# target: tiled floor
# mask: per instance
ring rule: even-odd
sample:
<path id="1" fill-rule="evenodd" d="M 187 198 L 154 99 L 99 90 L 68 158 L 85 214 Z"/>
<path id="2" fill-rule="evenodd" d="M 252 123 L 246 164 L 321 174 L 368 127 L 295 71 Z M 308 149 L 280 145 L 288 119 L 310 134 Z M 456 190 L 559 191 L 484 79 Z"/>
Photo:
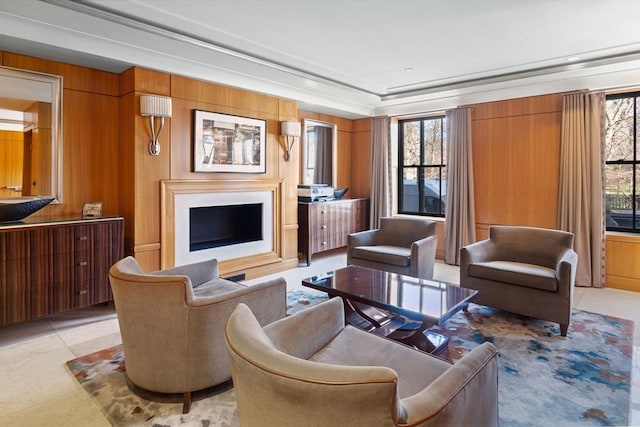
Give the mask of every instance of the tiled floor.
<path id="1" fill-rule="evenodd" d="M 65 362 L 76 357 L 121 343 L 116 316 L 112 305 L 102 305 L 33 321 L 0 328 L 0 425 L 16 427 L 27 426 L 109 426 L 110 424 L 66 368 Z M 575 307 L 583 310 L 616 316 L 633 320 L 636 325 L 640 324 L 640 294 L 612 289 L 575 288 Z M 311 266 L 304 266 L 274 275 L 286 277 L 289 290 L 301 288 L 301 279 L 342 266 L 346 263 L 345 251 L 336 251 L 326 255 L 315 257 Z M 636 327 L 634 337 L 634 350 L 631 425 L 640 425 L 640 328 Z M 437 279 L 458 283 L 458 269 L 438 262 L 435 275 Z M 246 282 L 250 284 L 265 279 L 261 278 Z"/>

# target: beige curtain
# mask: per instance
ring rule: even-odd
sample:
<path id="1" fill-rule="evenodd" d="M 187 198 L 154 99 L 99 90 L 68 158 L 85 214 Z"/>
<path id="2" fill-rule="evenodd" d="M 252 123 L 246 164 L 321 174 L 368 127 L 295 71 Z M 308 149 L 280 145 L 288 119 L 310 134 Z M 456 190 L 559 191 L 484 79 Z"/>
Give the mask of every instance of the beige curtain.
<path id="1" fill-rule="evenodd" d="M 454 265 L 460 265 L 459 256 L 461 247 L 475 242 L 475 224 L 473 174 L 471 132 L 471 110 L 468 106 L 446 111 L 448 140 L 447 144 L 447 176 L 445 222 L 446 241 L 445 250 L 445 262 Z"/>
<path id="2" fill-rule="evenodd" d="M 332 138 L 333 128 L 322 126 L 315 126 L 315 133 L 316 149 L 315 158 L 314 181 L 316 183 L 330 183 L 335 186 L 337 184 L 331 182 L 332 178 L 332 160 L 333 156 L 332 149 Z"/>
<path id="3" fill-rule="evenodd" d="M 371 176 L 370 217 L 370 228 L 374 229 L 379 227 L 381 217 L 390 216 L 391 212 L 392 189 L 391 188 L 391 155 L 390 132 L 390 118 L 386 116 L 372 118 L 372 153 Z"/>
<path id="4" fill-rule="evenodd" d="M 575 286 L 604 287 L 604 253 L 605 247 L 603 159 L 604 133 L 604 115 L 605 97 L 604 93 L 577 93 L 563 96 L 558 212 L 558 228 L 575 234 L 574 248 L 578 255 L 578 266 Z"/>

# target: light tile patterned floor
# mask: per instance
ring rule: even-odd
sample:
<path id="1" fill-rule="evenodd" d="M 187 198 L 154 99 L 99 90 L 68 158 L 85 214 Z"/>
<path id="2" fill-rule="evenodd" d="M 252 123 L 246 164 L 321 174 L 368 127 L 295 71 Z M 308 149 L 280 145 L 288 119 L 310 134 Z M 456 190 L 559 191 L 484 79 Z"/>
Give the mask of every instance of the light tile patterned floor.
<path id="1" fill-rule="evenodd" d="M 110 425 L 106 419 L 66 368 L 65 361 L 121 343 L 116 316 L 112 305 L 101 305 L 46 318 L 0 328 L 0 420 L 0 424 L 15 427 L 60 426 L 88 426 L 97 427 Z M 580 309 L 630 319 L 636 323 L 634 338 L 634 350 L 631 425 L 640 425 L 640 327 L 640 293 L 609 289 L 575 288 L 574 306 Z M 298 268 L 271 275 L 285 277 L 289 290 L 300 289 L 303 278 L 344 266 L 347 262 L 344 249 L 321 255 L 315 255 L 310 267 L 303 264 Z M 458 268 L 437 262 L 435 277 L 440 280 L 458 283 Z M 245 282 L 251 284 L 265 279 L 265 277 Z"/>

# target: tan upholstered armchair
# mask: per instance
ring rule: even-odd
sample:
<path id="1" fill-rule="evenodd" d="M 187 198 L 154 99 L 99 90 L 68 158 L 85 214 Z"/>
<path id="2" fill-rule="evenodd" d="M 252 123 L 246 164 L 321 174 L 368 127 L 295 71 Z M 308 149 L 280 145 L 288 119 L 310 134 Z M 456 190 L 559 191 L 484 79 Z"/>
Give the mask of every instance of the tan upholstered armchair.
<path id="1" fill-rule="evenodd" d="M 334 298 L 262 328 L 247 306 L 240 304 L 227 321 L 225 337 L 229 351 L 240 424 L 244 427 L 264 426 L 295 427 L 306 425 L 320 427 L 353 426 L 496 426 L 498 422 L 498 394 L 496 350 L 492 344 L 485 343 L 477 347 L 453 365 L 443 360 L 388 339 L 345 325 L 342 298 Z"/>
<path id="2" fill-rule="evenodd" d="M 191 392 L 207 388 L 224 382 L 232 378 L 224 338 L 224 324 L 236 305 L 241 302 L 251 307 L 260 323 L 264 325 L 284 317 L 286 312 L 286 283 L 282 278 L 250 286 L 246 286 L 218 278 L 217 260 L 212 260 L 147 274 L 143 273 L 134 258 L 128 257 L 114 264 L 110 270 L 110 279 L 123 343 L 126 371 L 127 375 L 133 384 L 147 390 L 163 393 L 184 393 L 183 411 L 188 413 L 191 403 Z"/>
<path id="3" fill-rule="evenodd" d="M 531 227 L 509 226 L 492 226 L 489 230 L 489 239 L 462 248 L 460 256 L 460 285 L 464 287 L 479 290 L 474 302 L 481 304 L 524 315 L 559 323 L 561 336 L 566 336 L 571 317 L 572 301 L 578 258 L 573 249 L 574 234 L 558 230 Z"/>
<path id="4" fill-rule="evenodd" d="M 422 218 L 386 217 L 381 219 L 380 228 L 352 234 L 348 236 L 347 253 L 347 264 L 350 264 L 427 279 L 433 278 L 437 242 L 436 223 Z"/>

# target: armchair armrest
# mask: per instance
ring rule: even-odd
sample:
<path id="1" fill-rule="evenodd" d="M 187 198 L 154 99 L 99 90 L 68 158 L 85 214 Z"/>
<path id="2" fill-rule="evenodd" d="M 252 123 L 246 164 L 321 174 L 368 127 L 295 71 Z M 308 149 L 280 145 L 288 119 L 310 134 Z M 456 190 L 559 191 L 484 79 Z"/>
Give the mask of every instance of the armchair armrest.
<path id="1" fill-rule="evenodd" d="M 473 263 L 489 261 L 494 259 L 495 251 L 495 244 L 490 240 L 484 240 L 466 246 L 461 249 L 461 258 L 460 256 L 461 266 L 463 265 L 463 258 L 466 262 L 466 265 Z"/>
<path id="2" fill-rule="evenodd" d="M 479 425 L 498 425 L 498 380 L 497 351 L 493 344 L 487 342 L 475 348 L 447 370 L 425 389 L 401 400 L 407 414 L 407 425 Z"/>
<path id="3" fill-rule="evenodd" d="M 158 271 L 153 272 L 149 274 L 165 276 L 178 275 L 188 276 L 191 281 L 193 287 L 219 277 L 218 276 L 218 263 L 216 259 L 212 259 L 205 261 Z"/>
<path id="4" fill-rule="evenodd" d="M 423 238 L 411 244 L 411 265 L 418 268 L 415 272 L 418 278 L 432 279 L 435 265 L 435 257 L 437 246 L 437 235 L 434 235 Z"/>
<path id="5" fill-rule="evenodd" d="M 373 230 L 368 230 L 350 234 L 347 237 L 347 265 L 351 264 L 351 257 L 353 248 L 360 246 L 368 246 L 373 245 L 374 239 L 378 229 L 371 229 Z"/>
<path id="6" fill-rule="evenodd" d="M 577 253 L 572 249 L 568 248 L 559 255 L 556 262 L 556 278 L 558 282 L 558 292 L 562 295 L 567 296 L 571 294 L 571 290 L 575 282 L 578 260 Z"/>
<path id="7" fill-rule="evenodd" d="M 278 350 L 296 357 L 306 359 L 315 353 L 337 335 L 345 326 L 344 310 L 342 298 L 338 297 L 329 300 L 268 325 L 263 330 Z"/>

